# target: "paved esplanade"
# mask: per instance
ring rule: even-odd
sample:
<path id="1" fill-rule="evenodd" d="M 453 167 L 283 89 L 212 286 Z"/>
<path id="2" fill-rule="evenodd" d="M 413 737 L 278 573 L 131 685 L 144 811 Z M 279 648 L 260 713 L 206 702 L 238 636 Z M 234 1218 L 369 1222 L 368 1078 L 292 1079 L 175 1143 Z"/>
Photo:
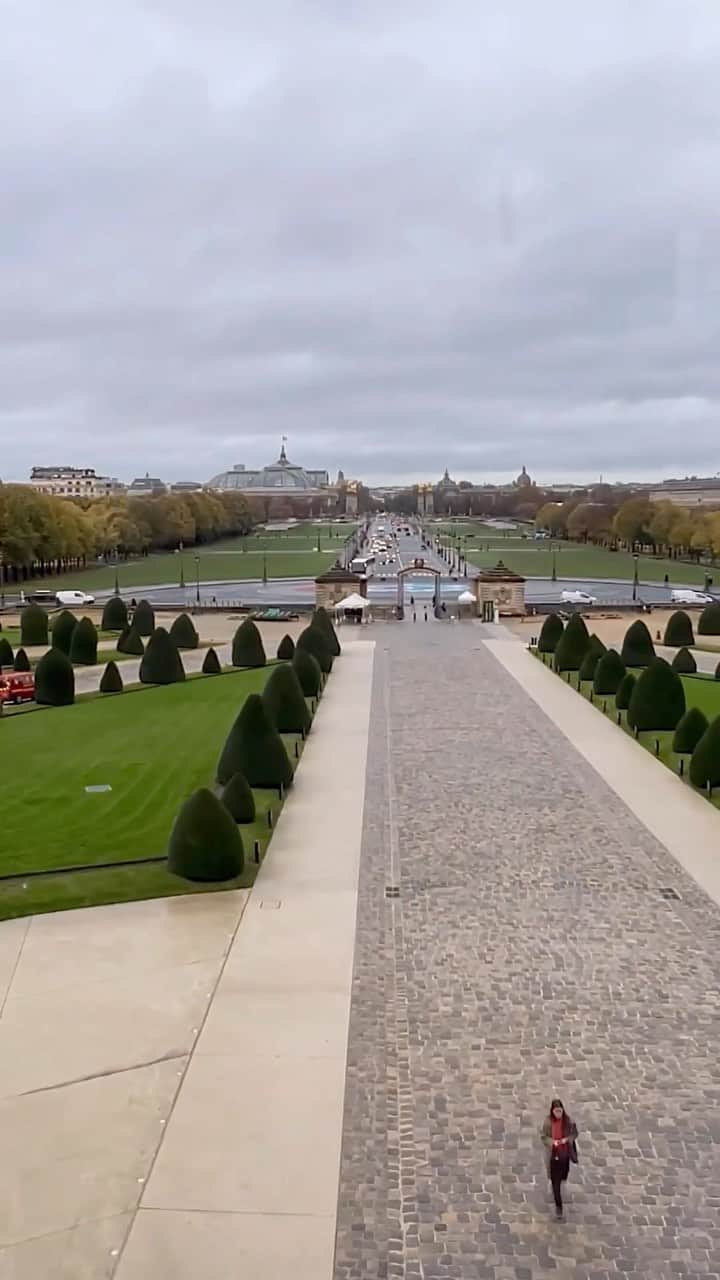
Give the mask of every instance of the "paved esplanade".
<path id="1" fill-rule="evenodd" d="M 720 1058 L 720 914 L 710 901 L 481 642 L 497 629 L 436 623 L 377 631 L 351 1021 L 335 1273 L 336 1280 L 387 1277 L 597 1280 L 624 1275 L 657 1280 L 720 1275 Z M 549 1098 L 560 1094 L 580 1124 L 580 1166 L 571 1173 L 564 1224 L 555 1221 L 537 1135 Z"/>

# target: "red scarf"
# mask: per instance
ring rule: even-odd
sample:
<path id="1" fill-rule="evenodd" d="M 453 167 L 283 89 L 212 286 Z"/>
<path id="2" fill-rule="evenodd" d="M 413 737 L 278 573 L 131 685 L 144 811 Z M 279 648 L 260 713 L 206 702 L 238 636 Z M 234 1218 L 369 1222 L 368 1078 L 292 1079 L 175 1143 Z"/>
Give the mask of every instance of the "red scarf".
<path id="1" fill-rule="evenodd" d="M 557 1153 L 562 1153 L 566 1148 L 566 1144 L 563 1140 L 565 1139 L 565 1116 L 558 1119 L 554 1116 L 551 1117 L 551 1134 L 553 1145 Z"/>

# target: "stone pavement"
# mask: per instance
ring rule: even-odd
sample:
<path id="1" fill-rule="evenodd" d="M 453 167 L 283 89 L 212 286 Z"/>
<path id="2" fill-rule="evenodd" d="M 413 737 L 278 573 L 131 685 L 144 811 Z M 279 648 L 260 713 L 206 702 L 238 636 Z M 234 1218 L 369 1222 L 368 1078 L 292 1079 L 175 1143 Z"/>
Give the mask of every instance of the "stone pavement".
<path id="1" fill-rule="evenodd" d="M 438 625 L 377 630 L 335 1262 L 335 1280 L 382 1280 L 387 1277 L 462 1280 L 607 1280 L 620 1275 L 659 1280 L 720 1277 L 720 1055 L 720 916 L 718 909 L 482 642 L 495 628 Z M 552 1095 L 562 1095 L 580 1126 L 580 1166 L 570 1174 L 565 1223 L 555 1223 L 537 1135 L 543 1116 Z"/>

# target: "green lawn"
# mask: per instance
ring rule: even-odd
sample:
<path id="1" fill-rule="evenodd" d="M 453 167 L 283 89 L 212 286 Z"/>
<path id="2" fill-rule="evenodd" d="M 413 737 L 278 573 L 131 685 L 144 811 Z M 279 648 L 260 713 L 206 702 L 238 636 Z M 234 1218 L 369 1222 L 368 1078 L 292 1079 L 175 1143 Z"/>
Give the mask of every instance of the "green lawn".
<path id="1" fill-rule="evenodd" d="M 265 568 L 268 578 L 316 576 L 331 566 L 342 553 L 345 542 L 355 527 L 349 524 L 345 526 L 326 526 L 298 525 L 290 533 L 252 534 L 245 538 L 237 538 L 179 552 L 159 553 L 117 564 L 119 583 L 123 592 L 154 584 L 179 583 L 182 575 L 189 593 L 194 590 L 197 568 L 195 558 L 197 553 L 201 582 L 260 579 Z M 56 577 L 34 579 L 26 588 L 71 586 L 75 589 L 91 591 L 112 589 L 115 581 L 115 565 L 106 565 Z M 316 551 L 319 535 L 321 551 Z"/>
<path id="2" fill-rule="evenodd" d="M 469 562 L 479 568 L 493 567 L 500 558 L 511 568 L 526 576 L 551 577 L 554 557 L 549 539 L 535 542 L 531 536 L 523 539 L 517 532 L 503 534 L 484 526 L 459 523 L 442 527 L 445 531 L 444 542 L 453 529 L 462 535 L 462 546 Z M 552 546 L 556 547 L 555 562 L 558 578 L 615 578 L 631 581 L 634 573 L 634 558 L 628 551 L 614 551 L 592 545 L 552 539 Z M 665 559 L 646 554 L 639 557 L 638 574 L 640 579 L 649 582 L 662 582 L 666 573 L 671 581 L 703 585 L 707 571 L 720 583 L 720 570 L 683 561 Z"/>
<path id="3" fill-rule="evenodd" d="M 23 876 L 29 872 L 136 861 L 163 855 L 174 817 L 183 799 L 199 786 L 212 784 L 215 765 L 228 729 L 248 693 L 262 689 L 272 667 L 124 693 L 112 698 L 89 698 L 69 707 L 3 718 L 0 722 L 2 829 L 0 875 Z M 162 864 L 91 871 L 66 871 L 61 875 L 0 882 L 0 919 L 60 907 L 196 891 L 198 887 L 169 875 Z M 263 853 L 270 835 L 266 811 L 280 812 L 277 792 L 257 791 L 258 820 L 242 830 L 246 851 L 246 868 L 238 884 L 253 883 L 253 840 L 259 839 Z M 86 793 L 87 785 L 111 784 L 111 792 Z M 295 755 L 295 738 L 287 738 L 289 753 Z"/>

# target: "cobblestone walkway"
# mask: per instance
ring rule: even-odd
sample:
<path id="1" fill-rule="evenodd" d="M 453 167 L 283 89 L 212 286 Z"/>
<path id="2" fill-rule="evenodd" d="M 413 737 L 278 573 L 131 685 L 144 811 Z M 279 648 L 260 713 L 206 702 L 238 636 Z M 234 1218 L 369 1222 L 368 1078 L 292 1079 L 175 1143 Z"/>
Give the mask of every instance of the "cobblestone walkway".
<path id="1" fill-rule="evenodd" d="M 720 913 L 482 645 L 482 627 L 431 625 L 378 630 L 350 1038 L 335 1280 L 379 1280 L 383 1277 L 479 1280 L 608 1280 L 612 1277 L 708 1279 L 720 1275 Z M 556 1223 L 537 1134 L 550 1096 L 561 1095 L 580 1126 L 580 1163 L 568 1183 L 566 1221 Z"/>

